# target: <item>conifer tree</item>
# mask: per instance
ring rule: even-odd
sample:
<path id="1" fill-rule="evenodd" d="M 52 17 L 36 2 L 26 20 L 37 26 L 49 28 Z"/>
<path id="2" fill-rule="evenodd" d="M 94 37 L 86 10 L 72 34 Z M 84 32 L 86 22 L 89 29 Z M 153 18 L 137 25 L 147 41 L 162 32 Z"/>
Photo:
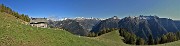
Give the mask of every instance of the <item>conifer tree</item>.
<path id="1" fill-rule="evenodd" d="M 150 34 L 148 38 L 148 45 L 153 45 L 154 44 L 154 40 L 152 36 L 152 34 Z"/>
<path id="2" fill-rule="evenodd" d="M 137 38 L 136 45 L 144 45 L 145 41 L 143 38 Z"/>
<path id="3" fill-rule="evenodd" d="M 163 35 L 160 40 L 160 44 L 168 42 L 167 41 L 167 39 L 166 35 Z"/>

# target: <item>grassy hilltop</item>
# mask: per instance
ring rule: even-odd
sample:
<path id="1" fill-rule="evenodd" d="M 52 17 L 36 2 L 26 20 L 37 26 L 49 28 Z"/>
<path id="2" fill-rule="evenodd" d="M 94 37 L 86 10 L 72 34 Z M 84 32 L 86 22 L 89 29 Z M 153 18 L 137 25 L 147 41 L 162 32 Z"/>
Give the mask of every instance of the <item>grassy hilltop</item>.
<path id="1" fill-rule="evenodd" d="M 57 30 L 53 29 L 43 28 L 32 27 L 28 25 L 22 24 L 23 21 L 20 20 L 13 16 L 9 14 L 0 12 L 0 46 L 22 46 L 26 45 L 29 46 L 63 46 L 61 45 L 66 46 L 109 46 L 113 45 L 115 46 L 122 45 L 126 45 L 126 44 L 122 42 L 121 37 L 118 36 L 118 32 L 116 31 L 110 33 L 97 37 L 93 38 L 78 36 L 72 34 L 66 31 L 62 30 Z"/>

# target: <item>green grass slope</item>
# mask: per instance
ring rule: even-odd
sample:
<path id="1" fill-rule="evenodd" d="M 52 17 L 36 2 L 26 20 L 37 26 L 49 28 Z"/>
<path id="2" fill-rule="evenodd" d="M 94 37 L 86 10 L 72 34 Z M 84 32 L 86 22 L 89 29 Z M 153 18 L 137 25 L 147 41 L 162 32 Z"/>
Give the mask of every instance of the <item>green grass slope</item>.
<path id="1" fill-rule="evenodd" d="M 98 37 L 90 38 L 91 39 L 92 39 L 103 42 L 107 44 L 110 44 L 110 46 L 128 46 L 130 45 L 126 44 L 122 41 L 123 37 L 120 37 L 118 31 L 113 31 L 102 35 Z"/>
<path id="2" fill-rule="evenodd" d="M 180 41 L 174 41 L 176 42 L 172 42 L 163 44 L 155 45 L 156 46 L 180 46 Z"/>
<path id="3" fill-rule="evenodd" d="M 62 30 L 57 30 L 53 29 L 43 28 L 32 27 L 21 23 L 23 21 L 21 21 L 18 19 L 17 19 L 11 15 L 4 13 L 0 12 L 0 46 L 113 46 L 111 45 L 115 46 L 119 46 L 123 45 L 122 46 L 126 45 L 126 44 L 122 42 L 122 41 L 118 35 L 119 35 L 117 31 L 112 32 L 101 36 L 100 37 L 96 37 L 92 38 L 79 36 L 74 35 L 66 31 Z"/>

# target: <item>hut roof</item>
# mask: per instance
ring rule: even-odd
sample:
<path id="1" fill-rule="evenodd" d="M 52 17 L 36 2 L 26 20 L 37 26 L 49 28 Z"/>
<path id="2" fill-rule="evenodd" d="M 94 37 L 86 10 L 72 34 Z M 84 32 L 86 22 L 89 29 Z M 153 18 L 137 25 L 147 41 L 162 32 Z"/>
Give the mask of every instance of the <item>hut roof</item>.
<path id="1" fill-rule="evenodd" d="M 44 23 L 48 22 L 47 18 L 31 18 L 30 23 L 35 23 L 42 22 L 46 22 Z"/>

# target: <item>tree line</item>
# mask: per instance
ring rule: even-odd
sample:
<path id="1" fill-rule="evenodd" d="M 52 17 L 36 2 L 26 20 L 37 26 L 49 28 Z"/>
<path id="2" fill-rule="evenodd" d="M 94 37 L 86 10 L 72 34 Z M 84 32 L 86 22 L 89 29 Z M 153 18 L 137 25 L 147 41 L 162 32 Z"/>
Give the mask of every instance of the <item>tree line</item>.
<path id="1" fill-rule="evenodd" d="M 103 28 L 102 30 L 96 33 L 94 32 L 88 32 L 90 33 L 86 36 L 89 37 L 96 37 L 101 35 L 104 34 L 108 33 L 115 30 L 119 30 L 115 28 Z"/>
<path id="2" fill-rule="evenodd" d="M 10 8 L 5 6 L 4 4 L 0 4 L 0 12 L 4 12 L 12 15 L 19 19 L 20 19 L 24 21 L 29 22 L 30 20 L 29 16 L 24 14 L 19 14 L 19 13 L 14 11 Z"/>
<path id="3" fill-rule="evenodd" d="M 122 28 L 119 30 L 120 36 L 124 37 L 123 41 L 125 42 L 123 43 L 130 44 L 136 45 L 134 44 L 139 45 L 144 45 L 145 44 L 145 40 L 142 38 L 138 37 L 134 34 L 129 32 L 125 29 Z"/>
<path id="4" fill-rule="evenodd" d="M 180 32 L 172 33 L 174 32 L 168 32 L 168 33 L 163 35 L 158 38 L 154 39 L 152 34 L 149 35 L 147 40 L 144 39 L 139 37 L 132 33 L 128 32 L 128 30 L 124 29 L 119 29 L 120 36 L 124 37 L 123 41 L 127 44 L 138 45 L 153 45 L 166 43 L 175 41 L 180 40 Z"/>
<path id="5" fill-rule="evenodd" d="M 160 43 L 158 44 L 161 44 L 171 42 L 175 41 L 180 40 L 180 32 L 172 33 L 174 32 L 170 32 L 162 36 L 158 42 Z"/>
<path id="6" fill-rule="evenodd" d="M 159 37 L 154 39 L 152 34 L 151 33 L 148 37 L 148 39 L 145 39 L 137 36 L 133 33 L 129 32 L 127 29 L 121 28 L 120 29 L 114 28 L 103 28 L 100 32 L 94 33 L 96 32 L 91 32 L 86 36 L 89 37 L 96 37 L 101 35 L 115 30 L 119 30 L 119 35 L 123 37 L 124 37 L 123 42 L 127 44 L 136 45 L 151 45 L 162 44 L 175 41 L 180 40 L 180 32 L 172 33 L 174 32 L 169 32 Z"/>

